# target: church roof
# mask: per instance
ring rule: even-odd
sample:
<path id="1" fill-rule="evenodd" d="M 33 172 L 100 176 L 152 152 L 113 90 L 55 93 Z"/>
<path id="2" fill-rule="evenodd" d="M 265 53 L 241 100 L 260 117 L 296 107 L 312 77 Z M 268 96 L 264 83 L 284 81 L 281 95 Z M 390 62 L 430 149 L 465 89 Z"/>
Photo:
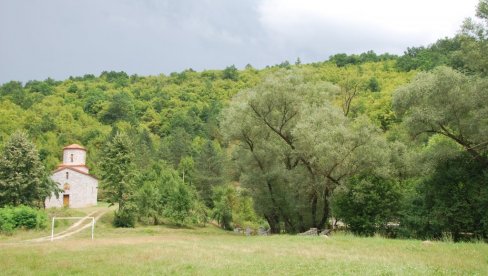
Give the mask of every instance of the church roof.
<path id="1" fill-rule="evenodd" d="M 76 167 L 68 166 L 59 166 L 53 173 L 53 174 L 63 170 L 66 169 L 74 171 L 93 178 L 98 180 L 99 179 L 95 176 L 80 170 L 75 168 Z"/>
<path id="2" fill-rule="evenodd" d="M 69 167 L 75 168 L 80 167 L 84 168 L 89 169 L 85 164 L 79 164 L 75 165 L 67 164 L 61 164 L 57 165 L 57 166 L 56 170 L 60 168 Z"/>
<path id="3" fill-rule="evenodd" d="M 78 144 L 73 144 L 69 145 L 63 148 L 64 149 L 78 149 L 87 151 L 86 150 L 83 146 L 82 146 Z"/>

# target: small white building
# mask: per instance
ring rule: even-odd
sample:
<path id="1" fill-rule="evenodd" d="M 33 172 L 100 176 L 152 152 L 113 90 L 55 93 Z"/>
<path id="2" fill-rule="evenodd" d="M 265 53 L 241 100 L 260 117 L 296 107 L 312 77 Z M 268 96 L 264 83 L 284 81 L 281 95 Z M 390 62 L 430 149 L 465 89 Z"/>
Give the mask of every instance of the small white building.
<path id="1" fill-rule="evenodd" d="M 45 204 L 46 208 L 55 207 L 61 207 L 80 208 L 84 207 L 95 206 L 97 203 L 98 179 L 89 173 L 89 168 L 85 165 L 86 159 L 86 149 L 78 144 L 73 144 L 63 148 L 63 161 L 53 173 L 51 177 L 59 186 L 63 191 L 57 199 L 54 194 L 50 197 L 46 199 Z"/>

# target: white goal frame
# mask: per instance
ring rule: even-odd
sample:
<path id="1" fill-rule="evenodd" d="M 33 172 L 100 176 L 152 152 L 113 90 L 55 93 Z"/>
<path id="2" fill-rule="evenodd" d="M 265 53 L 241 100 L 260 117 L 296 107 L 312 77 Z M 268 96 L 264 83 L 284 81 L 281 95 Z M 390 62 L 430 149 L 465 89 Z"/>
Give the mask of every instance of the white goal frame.
<path id="1" fill-rule="evenodd" d="M 73 219 L 78 219 L 81 221 L 88 219 L 90 219 L 92 220 L 91 227 L 91 238 L 93 241 L 94 237 L 94 233 L 95 219 L 94 217 L 53 217 L 52 220 L 51 240 L 52 241 L 54 241 L 54 228 L 55 220 L 57 219 L 59 220 L 64 219 L 68 220 Z"/>

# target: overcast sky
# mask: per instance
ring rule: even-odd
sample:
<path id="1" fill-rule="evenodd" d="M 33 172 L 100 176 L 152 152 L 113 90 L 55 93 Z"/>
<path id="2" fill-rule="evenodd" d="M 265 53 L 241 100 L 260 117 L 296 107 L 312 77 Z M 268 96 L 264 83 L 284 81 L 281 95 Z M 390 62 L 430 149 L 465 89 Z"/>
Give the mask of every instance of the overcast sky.
<path id="1" fill-rule="evenodd" d="M 359 53 L 370 50 L 380 53 L 402 54 L 407 47 L 431 44 L 440 38 L 454 35 L 465 17 L 473 17 L 477 0 L 271 0 L 65 0 L 0 0 L 0 84 L 12 80 L 28 81 L 34 79 L 42 80 L 50 77 L 61 80 L 71 76 L 81 76 L 88 73 L 97 75 L 104 70 L 123 70 L 129 74 L 154 75 L 192 68 L 199 71 L 206 69 L 221 69 L 233 64 L 240 68 L 249 63 L 258 68 L 279 63 L 285 60 L 293 62 L 299 57 L 304 62 L 322 61 L 337 53 Z"/>

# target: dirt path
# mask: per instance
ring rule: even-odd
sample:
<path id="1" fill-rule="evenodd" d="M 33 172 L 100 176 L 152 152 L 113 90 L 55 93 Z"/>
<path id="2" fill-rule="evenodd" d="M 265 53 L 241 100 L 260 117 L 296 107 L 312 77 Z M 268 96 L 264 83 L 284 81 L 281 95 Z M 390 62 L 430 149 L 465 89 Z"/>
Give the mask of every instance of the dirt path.
<path id="1" fill-rule="evenodd" d="M 52 240 L 58 240 L 66 238 L 71 236 L 83 230 L 92 226 L 92 221 L 91 217 L 94 217 L 95 222 L 107 212 L 111 209 L 107 208 L 105 209 L 97 210 L 92 212 L 88 214 L 84 217 L 79 220 L 68 228 L 60 232 L 55 234 Z M 38 242 L 51 241 L 51 235 L 43 237 L 29 240 L 26 242 Z"/>

